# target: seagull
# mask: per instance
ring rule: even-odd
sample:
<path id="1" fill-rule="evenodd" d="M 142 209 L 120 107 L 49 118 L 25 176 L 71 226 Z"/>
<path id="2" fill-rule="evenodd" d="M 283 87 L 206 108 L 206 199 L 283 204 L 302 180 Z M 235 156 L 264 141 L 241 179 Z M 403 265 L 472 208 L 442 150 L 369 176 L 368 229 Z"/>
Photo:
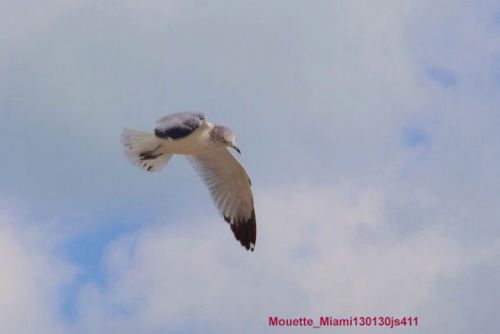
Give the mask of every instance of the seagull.
<path id="1" fill-rule="evenodd" d="M 230 226 L 235 238 L 248 250 L 254 251 L 256 240 L 256 220 L 250 179 L 246 171 L 239 161 L 228 151 L 229 147 L 242 154 L 235 142 L 235 135 L 233 131 L 226 127 L 208 122 L 203 113 L 187 112 L 180 112 L 163 117 L 156 121 L 154 133 L 128 129 L 124 129 L 121 138 L 126 158 L 133 164 L 149 172 L 158 172 L 164 167 L 174 154 L 184 155 L 194 168 L 208 187 L 214 202 L 219 211 Z"/>

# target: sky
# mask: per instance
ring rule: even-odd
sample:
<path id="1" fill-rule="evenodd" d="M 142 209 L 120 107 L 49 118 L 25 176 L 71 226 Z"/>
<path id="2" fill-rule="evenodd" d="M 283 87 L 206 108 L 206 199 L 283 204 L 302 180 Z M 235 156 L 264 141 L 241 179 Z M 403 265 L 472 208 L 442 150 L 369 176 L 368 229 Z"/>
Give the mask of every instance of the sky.
<path id="1" fill-rule="evenodd" d="M 499 329 L 495 322 L 500 294 L 500 176 L 500 5 L 498 1 L 416 0 L 256 1 L 126 0 L 26 1 L 0 0 L 0 184 L 0 333 L 275 333 L 304 332 L 303 328 L 269 328 L 269 315 L 286 318 L 332 316 L 419 316 L 418 328 L 343 328 L 342 333 L 493 333 Z M 183 157 L 174 157 L 161 173 L 149 174 L 129 164 L 123 155 L 119 135 L 124 127 L 151 131 L 155 120 L 167 114 L 187 110 L 204 112 L 209 120 L 234 129 L 242 154 L 240 158 L 252 179 L 258 230 L 255 253 L 246 252 L 236 241 L 211 201 L 208 190 Z"/>

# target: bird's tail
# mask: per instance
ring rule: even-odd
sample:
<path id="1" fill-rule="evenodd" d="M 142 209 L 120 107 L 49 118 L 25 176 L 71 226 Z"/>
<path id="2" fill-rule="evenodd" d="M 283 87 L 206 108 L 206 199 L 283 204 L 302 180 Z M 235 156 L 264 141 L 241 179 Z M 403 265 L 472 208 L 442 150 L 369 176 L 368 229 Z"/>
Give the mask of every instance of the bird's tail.
<path id="1" fill-rule="evenodd" d="M 150 133 L 146 132 L 128 129 L 124 129 L 122 133 L 121 141 L 124 147 L 124 152 L 128 160 L 133 164 L 149 172 L 153 172 L 161 170 L 166 164 L 172 156 L 172 154 L 165 151 L 162 140 Z"/>

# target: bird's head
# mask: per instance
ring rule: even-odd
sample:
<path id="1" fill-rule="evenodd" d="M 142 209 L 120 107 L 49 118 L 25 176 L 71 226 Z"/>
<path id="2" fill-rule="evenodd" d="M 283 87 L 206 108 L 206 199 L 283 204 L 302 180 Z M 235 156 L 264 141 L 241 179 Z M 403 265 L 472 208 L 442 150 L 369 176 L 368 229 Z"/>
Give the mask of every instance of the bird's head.
<path id="1" fill-rule="evenodd" d="M 211 134 L 212 139 L 220 145 L 221 144 L 225 147 L 229 147 L 234 149 L 236 151 L 241 154 L 241 152 L 237 145 L 236 146 L 236 141 L 234 132 L 230 129 L 226 127 L 217 125 L 212 129 Z"/>

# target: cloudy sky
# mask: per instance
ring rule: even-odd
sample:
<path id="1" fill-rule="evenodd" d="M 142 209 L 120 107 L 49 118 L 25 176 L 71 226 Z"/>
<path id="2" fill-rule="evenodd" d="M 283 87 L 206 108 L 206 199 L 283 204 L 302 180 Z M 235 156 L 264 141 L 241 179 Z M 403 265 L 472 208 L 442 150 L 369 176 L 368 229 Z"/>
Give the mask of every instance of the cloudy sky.
<path id="1" fill-rule="evenodd" d="M 28 1 L 0 0 L 0 333 L 274 333 L 304 331 L 268 327 L 268 317 L 373 316 L 419 316 L 419 328 L 390 330 L 405 333 L 496 333 L 500 274 L 500 11 L 499 1 L 424 0 L 250 1 L 122 0 Z M 123 156 L 119 139 L 122 128 L 151 129 L 155 119 L 184 109 L 204 112 L 210 120 L 235 129 L 245 165 L 252 178 L 258 225 L 257 251 L 248 254 L 235 240 L 211 202 L 207 189 L 182 157 L 172 159 L 162 174 L 148 174 L 130 165 Z M 390 331 L 371 328 L 370 333 Z"/>

